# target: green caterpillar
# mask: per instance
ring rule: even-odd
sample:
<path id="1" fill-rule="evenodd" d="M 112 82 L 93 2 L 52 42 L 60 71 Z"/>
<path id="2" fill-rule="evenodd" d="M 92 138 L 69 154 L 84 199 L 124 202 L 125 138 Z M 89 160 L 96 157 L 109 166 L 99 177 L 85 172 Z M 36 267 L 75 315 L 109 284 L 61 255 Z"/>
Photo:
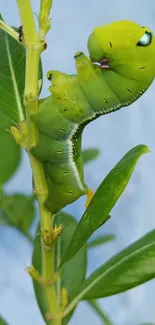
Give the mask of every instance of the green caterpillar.
<path id="1" fill-rule="evenodd" d="M 85 126 L 90 122 L 100 116 L 117 110 L 132 103 L 136 100 L 146 91 L 153 80 L 155 75 L 155 38 L 150 30 L 135 23 L 128 21 L 120 21 L 104 26 L 96 28 L 90 36 L 88 42 L 88 47 L 90 59 L 81 52 L 76 53 L 75 60 L 77 71 L 77 75 L 70 75 L 56 71 L 49 71 L 48 77 L 52 82 L 50 89 L 52 95 L 45 99 L 40 100 L 39 110 L 31 116 L 39 131 L 37 146 L 32 149 L 32 153 L 42 161 L 43 161 L 49 190 L 49 196 L 46 204 L 51 211 L 55 213 L 88 192 L 88 188 L 84 181 L 83 163 L 81 153 L 81 147 L 82 133 Z"/>

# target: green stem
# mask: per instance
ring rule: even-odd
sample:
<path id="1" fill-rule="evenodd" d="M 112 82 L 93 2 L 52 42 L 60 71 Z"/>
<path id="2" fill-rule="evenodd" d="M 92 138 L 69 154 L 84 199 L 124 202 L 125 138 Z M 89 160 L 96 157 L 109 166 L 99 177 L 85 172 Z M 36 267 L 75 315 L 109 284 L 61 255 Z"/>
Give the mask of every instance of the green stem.
<path id="1" fill-rule="evenodd" d="M 17 41 L 19 41 L 19 33 L 15 31 L 12 27 L 8 26 L 3 20 L 0 20 L 0 28 L 2 29 Z"/>
<path id="2" fill-rule="evenodd" d="M 36 145 L 38 133 L 35 125 L 31 119 L 31 114 L 38 110 L 38 82 L 39 62 L 41 53 L 44 49 L 44 43 L 39 38 L 36 32 L 30 0 L 17 0 L 17 2 L 21 18 L 24 34 L 24 42 L 26 50 L 26 73 L 25 82 L 24 103 L 25 103 L 27 119 L 26 120 L 27 124 L 28 138 L 28 148 L 31 148 Z M 40 214 L 41 232 L 48 231 L 50 232 L 52 225 L 52 217 L 50 212 L 46 208 L 44 204 L 48 196 L 48 189 L 44 169 L 42 162 L 37 159 L 28 150 L 28 154 L 32 169 L 35 189 L 38 201 Z M 55 286 L 49 284 L 43 286 L 48 305 L 48 310 L 50 314 L 53 318 L 51 324 L 54 325 L 61 325 L 60 313 L 55 290 Z M 44 279 L 47 284 L 51 279 L 54 273 L 54 247 L 48 250 L 45 245 L 42 237 L 41 241 L 42 253 L 42 274 Z M 45 1 L 47 4 L 47 0 Z"/>
<path id="3" fill-rule="evenodd" d="M 88 303 L 95 311 L 100 317 L 104 322 L 104 325 L 112 325 L 112 323 L 107 316 L 103 311 L 98 304 L 96 300 L 91 300 L 89 301 L 88 302 Z"/>
<path id="4" fill-rule="evenodd" d="M 37 41 L 38 40 L 38 36 L 36 30 L 33 14 L 31 6 L 31 1 L 29 0 L 17 0 L 17 4 L 19 11 L 21 20 L 24 33 L 24 43 L 27 43 L 25 44 L 31 43 L 31 44 Z"/>
<path id="5" fill-rule="evenodd" d="M 39 19 L 40 39 L 43 40 L 44 40 L 46 35 L 50 28 L 50 18 L 49 20 L 50 8 L 51 10 L 53 0 L 41 0 L 40 3 L 40 10 Z"/>

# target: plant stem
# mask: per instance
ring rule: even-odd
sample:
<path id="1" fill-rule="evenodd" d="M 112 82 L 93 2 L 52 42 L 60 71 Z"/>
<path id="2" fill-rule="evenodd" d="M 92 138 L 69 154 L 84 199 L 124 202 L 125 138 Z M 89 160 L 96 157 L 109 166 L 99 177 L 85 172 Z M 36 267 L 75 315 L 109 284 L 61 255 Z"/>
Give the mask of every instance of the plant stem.
<path id="1" fill-rule="evenodd" d="M 14 30 L 13 28 L 8 25 L 2 20 L 0 18 L 0 28 L 2 29 L 17 41 L 19 41 L 19 33 Z"/>
<path id="2" fill-rule="evenodd" d="M 39 93 L 38 88 L 38 82 L 39 62 L 41 53 L 44 49 L 44 43 L 39 38 L 36 32 L 30 0 L 17 0 L 17 2 L 21 18 L 23 28 L 24 36 L 24 42 L 26 50 L 26 73 L 25 82 L 24 103 L 25 103 L 27 119 L 26 120 L 27 124 L 28 138 L 28 148 L 30 149 L 36 144 L 38 132 L 35 125 L 30 118 L 32 113 L 36 112 L 38 109 L 38 97 Z M 37 159 L 28 150 L 28 154 L 32 169 L 35 189 L 38 201 L 40 214 L 41 232 L 46 231 L 50 231 L 52 226 L 52 217 L 50 211 L 47 210 L 44 203 L 48 196 L 48 189 L 44 169 L 42 162 Z M 50 285 L 44 285 L 43 288 L 48 305 L 49 314 L 53 317 L 52 321 L 52 325 L 61 325 L 61 321 L 59 317 L 60 313 L 55 290 L 55 287 L 49 284 Z M 46 283 L 50 281 L 54 273 L 54 248 L 47 250 L 42 237 L 41 241 L 42 253 L 42 275 Z M 47 0 L 45 1 L 47 4 Z"/>
<path id="3" fill-rule="evenodd" d="M 49 20 L 50 8 L 51 10 L 53 0 L 49 0 L 45 1 L 46 0 L 41 0 L 40 3 L 40 10 L 39 19 L 40 39 L 43 40 L 44 40 L 45 37 L 47 32 L 49 31 L 50 27 L 50 18 Z"/>

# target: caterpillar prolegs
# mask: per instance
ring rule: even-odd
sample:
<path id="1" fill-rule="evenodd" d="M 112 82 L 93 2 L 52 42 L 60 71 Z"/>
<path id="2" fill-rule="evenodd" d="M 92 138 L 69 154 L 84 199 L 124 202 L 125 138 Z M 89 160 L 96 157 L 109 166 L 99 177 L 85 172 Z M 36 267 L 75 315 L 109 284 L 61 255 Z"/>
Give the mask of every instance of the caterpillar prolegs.
<path id="1" fill-rule="evenodd" d="M 49 196 L 46 204 L 53 213 L 55 213 L 65 206 L 73 202 L 81 196 L 87 193 L 88 188 L 84 181 L 83 163 L 81 153 L 81 147 L 82 133 L 85 126 L 90 122 L 100 116 L 117 110 L 132 103 L 142 95 L 153 81 L 155 74 L 155 39 L 150 30 L 135 23 L 128 21 L 120 21 L 104 26 L 96 28 L 90 36 L 88 42 L 88 47 L 90 59 L 82 52 L 76 53 L 75 59 L 77 75 L 70 75 L 56 71 L 49 71 L 48 76 L 52 83 L 50 91 L 53 95 L 39 101 L 39 110 L 31 116 L 39 131 L 37 145 L 32 149 L 32 153 L 42 161 L 43 161 L 49 190 Z"/>

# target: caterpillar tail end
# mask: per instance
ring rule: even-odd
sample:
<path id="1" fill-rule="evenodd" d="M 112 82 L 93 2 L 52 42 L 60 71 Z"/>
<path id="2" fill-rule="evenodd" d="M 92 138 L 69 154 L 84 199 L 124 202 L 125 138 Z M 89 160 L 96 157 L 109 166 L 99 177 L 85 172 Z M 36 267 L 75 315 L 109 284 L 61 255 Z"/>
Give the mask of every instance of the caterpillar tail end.
<path id="1" fill-rule="evenodd" d="M 86 196 L 87 194 L 87 199 L 85 204 L 85 208 L 87 208 L 91 201 L 94 195 L 94 191 L 93 193 L 92 189 L 89 188 L 87 193 Z"/>

